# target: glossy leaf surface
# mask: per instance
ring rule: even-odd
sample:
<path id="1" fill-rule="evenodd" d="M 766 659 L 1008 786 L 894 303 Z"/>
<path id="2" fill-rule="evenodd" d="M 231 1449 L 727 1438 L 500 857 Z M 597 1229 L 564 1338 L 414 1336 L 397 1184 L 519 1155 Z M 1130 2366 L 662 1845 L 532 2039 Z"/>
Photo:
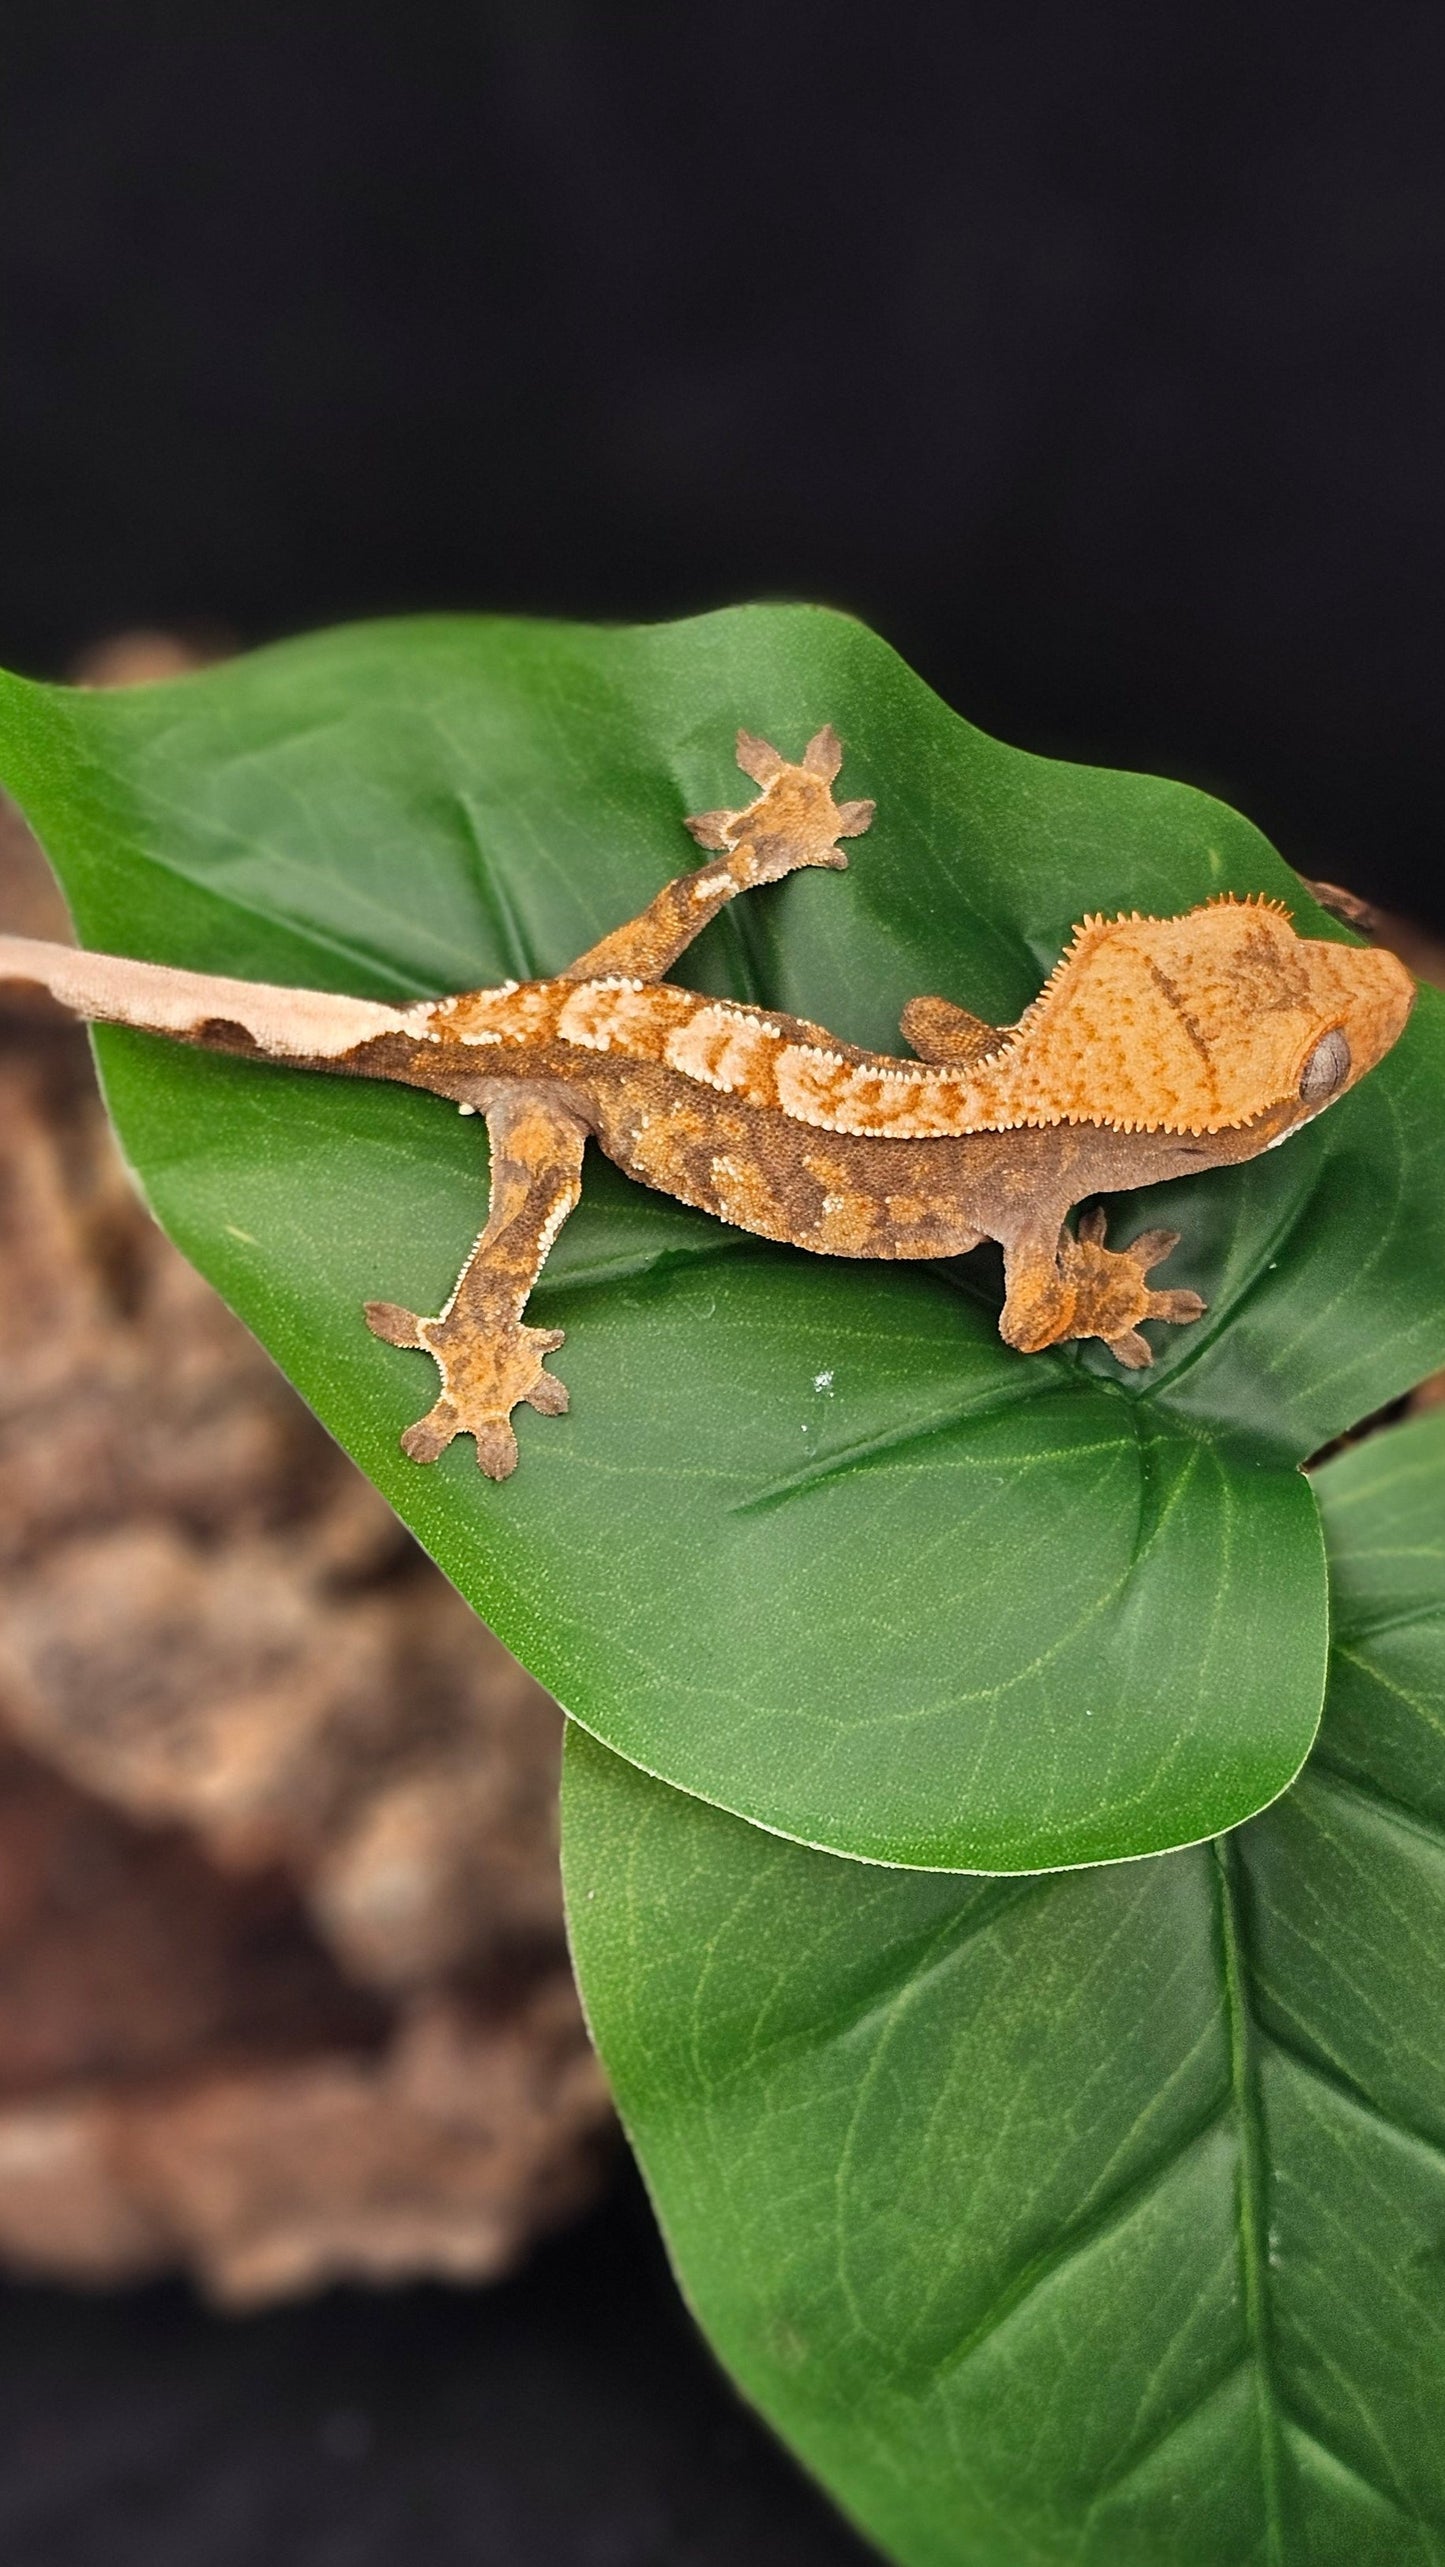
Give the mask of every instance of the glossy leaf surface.
<path id="1" fill-rule="evenodd" d="M 989 1252 L 945 1273 L 824 1260 L 760 1245 L 629 1184 L 595 1160 L 535 1302 L 539 1320 L 566 1328 L 567 1420 L 521 1416 L 522 1468 L 500 1489 L 482 1479 L 464 1442 L 427 1470 L 402 1458 L 396 1436 L 434 1395 L 429 1361 L 370 1340 L 358 1312 L 369 1296 L 438 1309 L 484 1213 L 485 1137 L 435 1101 L 104 1034 L 100 1054 L 123 1141 L 165 1226 L 238 1309 L 479 1610 L 587 1728 L 645 1769 L 791 1837 L 884 1861 L 1005 1871 L 1104 1859 L 1196 1839 L 1267 1803 L 1299 1767 L 1319 1714 L 1327 1616 L 1318 1523 L 1298 1458 L 1445 1359 L 1445 1034 L 1433 1001 L 1379 1073 L 1281 1153 L 1115 1209 L 1124 1230 L 1163 1219 L 1185 1234 L 1164 1279 L 1203 1290 L 1210 1316 L 1162 1342 L 1152 1375 L 1123 1377 L 1103 1349 L 1021 1358 L 999 1343 Z M 813 873 L 739 904 L 686 959 L 681 977 L 797 1009 L 863 1041 L 890 1043 L 907 996 L 938 988 L 1005 1022 L 1031 998 L 1085 909 L 1178 910 L 1223 888 L 1306 896 L 1254 830 L 1214 801 L 1169 783 L 1048 763 L 993 743 L 948 712 L 874 635 L 813 609 L 753 609 L 637 632 L 455 620 L 351 629 L 121 697 L 0 684 L 0 772 L 36 821 L 89 944 L 258 977 L 399 997 L 558 968 L 694 857 L 681 817 L 729 798 L 739 721 L 794 751 L 828 717 L 849 745 L 843 787 L 880 805 L 845 874 Z"/>
<path id="2" fill-rule="evenodd" d="M 574 1731 L 569 1740 L 564 1834 L 574 1948 L 590 2016 L 694 2310 L 745 2389 L 901 2567 L 1426 2567 L 1445 2556 L 1445 1414 L 1373 1439 L 1326 1466 L 1320 1481 L 1338 1612 L 1325 1724 L 1305 1774 L 1276 1807 L 1223 1842 L 1133 1864 L 1006 1882 L 883 1873 L 784 1844 L 645 1778 Z"/>

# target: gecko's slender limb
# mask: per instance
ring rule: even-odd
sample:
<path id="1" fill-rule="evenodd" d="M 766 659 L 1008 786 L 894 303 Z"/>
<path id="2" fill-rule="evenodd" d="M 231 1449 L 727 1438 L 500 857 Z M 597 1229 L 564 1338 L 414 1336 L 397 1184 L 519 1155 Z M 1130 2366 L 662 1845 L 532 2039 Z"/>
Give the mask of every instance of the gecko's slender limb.
<path id="1" fill-rule="evenodd" d="M 1002 1243 L 1004 1251 L 1006 1295 L 998 1326 L 1003 1339 L 1021 1353 L 1038 1352 L 1069 1337 L 1075 1308 L 1075 1290 L 1061 1269 L 1061 1252 L 1067 1234 L 1055 1215 L 1022 1221 Z"/>
<path id="2" fill-rule="evenodd" d="M 1146 1279 L 1151 1269 L 1170 1255 L 1181 1234 L 1163 1229 L 1145 1230 L 1123 1251 L 1106 1247 L 1106 1215 L 1100 1206 L 1079 1218 L 1076 1237 L 1063 1227 L 1052 1239 L 1030 1228 L 1005 1247 L 1007 1293 L 999 1328 L 1007 1343 L 1026 1353 L 1073 1339 L 1098 1336 L 1125 1368 L 1138 1369 L 1153 1363 L 1153 1352 L 1138 1326 L 1145 1318 L 1185 1324 L 1201 1317 L 1207 1305 L 1193 1290 L 1153 1290 Z"/>
<path id="3" fill-rule="evenodd" d="M 723 861 L 702 866 L 669 882 L 645 910 L 586 950 L 562 976 L 578 980 L 618 976 L 643 981 L 657 981 L 711 920 L 738 894 L 807 867 L 846 868 L 847 860 L 835 840 L 863 834 L 874 816 L 870 801 L 835 802 L 830 788 L 842 762 L 842 747 L 830 725 L 809 741 L 801 763 L 789 764 L 771 745 L 741 730 L 737 736 L 737 762 L 764 790 L 743 810 L 716 810 L 689 818 L 685 824 L 700 844 L 717 852 Z"/>
<path id="4" fill-rule="evenodd" d="M 543 1358 L 564 1343 L 563 1331 L 526 1327 L 521 1314 L 556 1235 L 579 1198 L 587 1128 L 564 1104 L 525 1085 L 497 1097 L 486 1112 L 491 1151 L 491 1192 L 487 1224 L 462 1270 L 451 1298 L 437 1318 L 424 1318 L 390 1303 L 368 1302 L 364 1314 L 373 1334 L 394 1345 L 429 1350 L 441 1370 L 441 1392 L 431 1410 L 401 1436 L 402 1448 L 414 1462 L 432 1462 L 460 1432 L 474 1435 L 479 1466 L 497 1481 L 512 1473 L 519 1456 L 510 1413 L 522 1401 L 545 1415 L 562 1415 L 569 1405 L 565 1385 L 544 1368 Z"/>
<path id="5" fill-rule="evenodd" d="M 1004 1031 L 941 996 L 919 995 L 908 1002 L 901 1013 L 900 1031 L 920 1060 L 936 1064 L 954 1063 L 962 1066 L 988 1058 L 997 1051 L 1006 1039 Z"/>

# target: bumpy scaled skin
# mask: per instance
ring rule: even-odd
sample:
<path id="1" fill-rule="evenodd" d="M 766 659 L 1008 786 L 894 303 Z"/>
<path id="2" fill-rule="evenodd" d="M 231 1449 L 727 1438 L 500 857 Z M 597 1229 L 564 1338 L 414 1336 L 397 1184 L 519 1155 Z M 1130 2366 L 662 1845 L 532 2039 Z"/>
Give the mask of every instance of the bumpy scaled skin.
<path id="1" fill-rule="evenodd" d="M 588 1136 L 633 1178 L 746 1230 L 822 1254 L 890 1259 L 954 1256 L 990 1237 L 1004 1247 L 1007 1290 L 1000 1331 L 1022 1353 L 1094 1334 L 1128 1367 L 1152 1361 L 1140 1322 L 1195 1320 L 1204 1306 L 1193 1291 L 1150 1289 L 1149 1274 L 1177 1242 L 1158 1229 L 1111 1250 L 1097 1209 L 1068 1231 L 1066 1213 L 1085 1198 L 1244 1160 L 1277 1145 L 1366 1074 L 1403 1031 L 1415 985 L 1390 953 L 1300 938 L 1276 904 L 1225 899 L 1173 919 L 1086 918 L 1041 994 L 1013 1028 L 995 1029 L 942 997 L 914 998 L 901 1020 L 916 1061 L 866 1052 L 796 1018 L 702 997 L 661 977 L 729 899 L 807 866 L 845 866 L 838 840 L 867 830 L 873 805 L 833 799 L 842 747 L 826 727 L 793 765 L 763 740 L 739 733 L 738 763 L 760 790 L 744 809 L 711 811 L 687 824 L 712 857 L 551 980 L 486 989 L 406 1008 L 202 975 L 0 938 L 0 976 L 41 984 L 75 1013 L 249 1056 L 423 1087 L 487 1118 L 493 1151 L 490 1216 L 445 1310 L 435 1319 L 372 1302 L 367 1324 L 389 1343 L 429 1350 L 441 1370 L 440 1397 L 402 1442 L 415 1461 L 432 1461 L 460 1431 L 474 1435 L 480 1467 L 499 1480 L 515 1467 L 514 1407 L 563 1412 L 568 1394 L 542 1360 L 563 1338 L 522 1324 L 526 1302 L 557 1231 L 577 1200 Z"/>

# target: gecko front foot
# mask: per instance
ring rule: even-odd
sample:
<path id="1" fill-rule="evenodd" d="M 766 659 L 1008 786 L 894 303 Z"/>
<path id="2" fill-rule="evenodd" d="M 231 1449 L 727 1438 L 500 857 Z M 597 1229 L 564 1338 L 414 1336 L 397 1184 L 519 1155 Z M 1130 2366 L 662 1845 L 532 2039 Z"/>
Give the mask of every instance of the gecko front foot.
<path id="1" fill-rule="evenodd" d="M 454 1315 L 425 1319 L 388 1302 L 365 1304 L 365 1320 L 374 1335 L 395 1346 L 424 1349 L 433 1355 L 441 1372 L 442 1391 L 431 1409 L 401 1435 L 402 1450 L 416 1463 L 434 1462 L 460 1432 L 473 1434 L 479 1467 L 493 1480 L 504 1480 L 516 1467 L 519 1451 L 510 1420 L 512 1408 L 524 1402 L 546 1416 L 566 1413 L 570 1401 L 565 1384 L 544 1369 L 543 1357 L 563 1345 L 565 1332 L 532 1328 L 508 1319 L 486 1329 Z"/>
<path id="2" fill-rule="evenodd" d="M 875 807 L 871 799 L 836 803 L 831 788 L 842 765 L 843 747 L 831 725 L 825 725 L 808 743 L 800 763 L 788 762 L 770 743 L 742 730 L 737 735 L 737 763 L 763 790 L 743 809 L 718 809 L 688 817 L 684 825 L 703 847 L 745 858 L 737 886 L 751 888 L 775 882 L 807 866 L 846 869 L 848 860 L 835 840 L 863 834 L 872 822 Z"/>
<path id="3" fill-rule="evenodd" d="M 1151 1290 L 1146 1279 L 1151 1269 L 1170 1255 L 1181 1234 L 1161 1228 L 1142 1232 L 1124 1251 L 1106 1248 L 1107 1216 L 1100 1206 L 1079 1218 L 1075 1240 L 1065 1242 L 1062 1263 L 1064 1279 L 1074 1292 L 1073 1318 L 1067 1334 L 1072 1337 L 1096 1335 L 1104 1339 L 1115 1358 L 1131 1370 L 1151 1365 L 1154 1353 L 1138 1329 L 1141 1319 L 1156 1319 L 1177 1324 L 1191 1323 L 1203 1315 L 1206 1305 L 1197 1293 L 1189 1289 Z"/>

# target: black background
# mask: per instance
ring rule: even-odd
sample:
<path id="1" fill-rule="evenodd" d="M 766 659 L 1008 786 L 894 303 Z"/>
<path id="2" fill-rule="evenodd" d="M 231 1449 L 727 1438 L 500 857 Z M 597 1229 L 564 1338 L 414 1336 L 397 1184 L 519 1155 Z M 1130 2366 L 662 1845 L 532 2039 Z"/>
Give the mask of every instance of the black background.
<path id="1" fill-rule="evenodd" d="M 523 2275 L 482 2294 L 427 2288 L 371 2296 L 348 2291 L 240 2321 L 205 2318 L 179 2285 L 91 2303 L 12 2285 L 0 2299 L 0 2553 L 7 2567 L 867 2567 L 874 2554 L 856 2541 L 722 2385 L 675 2296 L 635 2178 L 583 2226 L 543 2247 Z"/>
<path id="2" fill-rule="evenodd" d="M 1025 746 L 1170 771 L 1217 788 L 1263 823 L 1292 861 L 1445 927 L 1439 790 L 1445 723 L 1445 188 L 1439 7 L 1386 0 L 1348 10 L 1057 0 L 874 9 L 657 0 L 151 9 L 6 0 L 0 32 L 0 660 L 48 674 L 119 626 L 176 623 L 252 641 L 335 617 L 446 604 L 619 617 L 664 615 L 755 595 L 809 595 L 861 611 L 962 711 Z M 678 2315 L 632 2191 L 498 2295 L 341 2299 L 228 2330 L 173 2291 L 108 2305 L 12 2290 L 0 2304 L 0 2552 L 15 2567 L 402 2567 L 838 2567 L 859 2553 L 728 2400 Z"/>
<path id="3" fill-rule="evenodd" d="M 1054 0 L 857 10 L 776 0 L 583 0 L 166 8 L 6 0 L 0 37 L 0 658 L 48 672 L 96 635 L 132 621 L 220 623 L 245 641 L 356 613 L 451 604 L 617 617 L 664 615 L 754 595 L 811 595 L 864 613 L 963 711 L 1021 744 L 1167 770 L 1218 786 L 1270 829 L 1291 859 L 1445 922 L 1439 787 L 1445 686 L 1445 223 L 1441 16 L 1434 0 L 1343 9 Z"/>

